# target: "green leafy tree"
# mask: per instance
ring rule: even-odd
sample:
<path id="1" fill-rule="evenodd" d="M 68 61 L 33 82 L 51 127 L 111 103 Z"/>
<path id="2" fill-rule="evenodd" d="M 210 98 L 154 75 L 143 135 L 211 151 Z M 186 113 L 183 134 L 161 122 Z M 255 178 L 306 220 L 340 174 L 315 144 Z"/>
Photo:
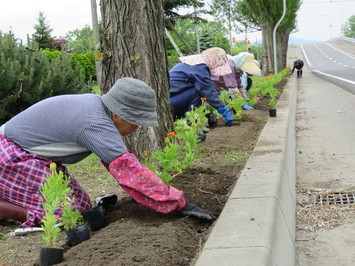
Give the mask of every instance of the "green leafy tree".
<path id="1" fill-rule="evenodd" d="M 201 51 L 203 51 L 209 48 L 214 47 L 214 40 L 210 33 L 212 33 L 207 29 L 209 28 L 203 28 L 200 33 L 200 47 Z"/>
<path id="2" fill-rule="evenodd" d="M 208 21 L 201 23 L 201 35 L 206 32 L 210 37 L 211 40 L 212 38 L 212 43 L 210 47 L 206 47 L 208 48 L 213 47 L 218 47 L 222 48 L 226 51 L 229 51 L 229 42 L 228 38 L 224 37 L 228 34 L 228 29 L 224 27 L 222 23 L 219 21 Z M 202 35 L 200 40 L 201 46 L 201 51 L 203 50 L 202 47 L 203 44 Z"/>
<path id="3" fill-rule="evenodd" d="M 196 37 L 195 32 L 197 25 L 200 21 L 205 21 L 200 17 L 200 13 L 201 14 L 207 13 L 207 11 L 203 9 L 204 5 L 203 1 L 195 0 L 177 0 L 179 1 L 171 0 L 163 1 L 164 8 L 165 22 L 165 26 L 171 35 L 174 35 L 174 42 L 175 42 L 183 54 L 191 54 L 195 53 L 197 44 L 196 43 Z M 191 43 L 185 39 L 181 32 L 176 29 L 176 23 L 183 20 L 191 20 L 194 22 L 193 29 L 195 42 Z M 175 10 L 177 10 L 182 7 L 186 8 L 190 7 L 194 7 L 194 12 L 182 15 L 178 14 Z M 179 40 L 179 44 L 178 44 L 176 40 Z M 183 50 L 187 50 L 187 52 L 182 51 Z"/>
<path id="4" fill-rule="evenodd" d="M 232 54 L 232 31 L 237 29 L 236 23 L 235 8 L 236 10 L 237 1 L 235 0 L 213 0 L 212 3 L 211 7 L 212 13 L 218 21 L 222 22 L 227 27 L 229 34 L 229 51 L 226 51 Z"/>
<path id="5" fill-rule="evenodd" d="M 348 20 L 342 27 L 342 32 L 344 35 L 345 36 L 351 38 L 355 38 L 355 15 L 352 15 Z"/>
<path id="6" fill-rule="evenodd" d="M 39 16 L 37 20 L 38 23 L 34 25 L 35 32 L 33 35 L 33 39 L 38 43 L 39 47 L 39 48 L 44 49 L 48 48 L 49 49 L 53 49 L 53 45 L 55 42 L 55 38 L 51 36 L 53 29 L 51 29 L 45 17 L 43 12 L 39 12 Z"/>
<path id="7" fill-rule="evenodd" d="M 235 11 L 237 18 L 241 17 L 251 24 L 256 25 L 262 29 L 263 49 L 263 71 L 265 75 L 274 70 L 273 31 L 282 15 L 283 11 L 283 1 L 277 0 L 271 0 L 267 1 L 261 0 L 241 0 L 237 2 Z M 297 12 L 300 7 L 302 0 L 293 0 L 291 1 L 286 1 L 286 14 L 279 26 L 276 33 L 277 64 L 280 69 L 286 67 L 287 51 L 289 35 L 296 27 L 296 20 Z"/>
<path id="8" fill-rule="evenodd" d="M 196 51 L 196 44 L 195 25 L 192 19 L 183 19 L 176 21 L 176 22 L 174 26 L 176 30 L 180 35 L 188 44 L 192 50 Z M 174 40 L 177 45 L 183 54 L 186 55 L 190 54 L 190 53 L 184 44 L 178 36 L 176 36 L 175 32 L 170 32 L 170 33 Z M 168 38 L 166 37 L 167 54 L 170 56 L 174 55 L 178 55 Z"/>
<path id="9" fill-rule="evenodd" d="M 179 18 L 177 17 L 184 18 L 191 18 L 194 14 L 190 14 L 182 16 L 178 14 L 175 10 L 177 10 L 180 8 L 187 8 L 197 6 L 195 7 L 200 7 L 200 8 L 204 6 L 204 3 L 197 0 L 166 0 L 164 1 L 163 2 L 164 14 L 166 18 Z"/>
<path id="10" fill-rule="evenodd" d="M 200 23 L 201 30 L 200 31 L 200 47 L 201 51 L 208 48 L 213 47 L 221 47 L 227 51 L 229 46 L 228 40 L 225 36 L 228 32 L 221 22 L 215 21 L 207 21 L 207 20 Z M 175 23 L 175 28 L 195 52 L 196 50 L 196 44 L 195 25 L 193 19 L 183 19 L 185 20 L 180 20 Z M 184 45 L 174 33 L 171 33 L 176 43 L 181 49 L 180 49 L 183 54 L 186 55 L 190 54 Z M 166 40 L 167 44 L 167 54 L 170 56 L 178 54 L 176 52 L 169 40 Z"/>
<path id="11" fill-rule="evenodd" d="M 77 29 L 73 31 L 71 31 L 66 35 L 67 43 L 66 45 L 67 49 L 76 53 L 82 54 L 96 50 L 94 48 L 94 46 L 93 31 L 91 27 L 87 25 L 81 29 Z"/>

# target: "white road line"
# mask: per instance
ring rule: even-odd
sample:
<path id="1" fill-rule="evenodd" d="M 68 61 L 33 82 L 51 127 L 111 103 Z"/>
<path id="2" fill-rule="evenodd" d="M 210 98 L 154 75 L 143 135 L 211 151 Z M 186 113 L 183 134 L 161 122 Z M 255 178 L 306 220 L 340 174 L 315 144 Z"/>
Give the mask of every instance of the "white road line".
<path id="1" fill-rule="evenodd" d="M 350 55 L 335 47 L 328 43 L 325 43 L 334 49 L 340 52 L 349 57 L 353 59 L 355 59 L 355 57 L 354 57 Z"/>
<path id="2" fill-rule="evenodd" d="M 301 43 L 301 48 L 305 58 L 309 66 L 312 66 L 310 62 L 311 61 L 309 61 L 304 49 L 302 44 Z"/>
<path id="3" fill-rule="evenodd" d="M 323 72 L 316 70 L 315 70 L 312 72 L 316 72 L 322 75 L 323 75 L 333 78 L 346 82 L 350 83 L 355 85 L 355 82 L 350 80 L 349 80 L 339 77 L 327 74 Z"/>
<path id="4" fill-rule="evenodd" d="M 343 65 L 343 64 L 338 62 L 329 56 L 315 43 L 313 43 L 314 46 L 330 60 L 334 62 L 332 63 L 337 63 L 338 65 L 342 65 L 346 67 L 350 67 L 347 65 Z M 354 59 L 355 59 L 355 58 L 338 49 L 334 47 L 328 43 L 325 43 L 330 46 L 334 49 Z"/>

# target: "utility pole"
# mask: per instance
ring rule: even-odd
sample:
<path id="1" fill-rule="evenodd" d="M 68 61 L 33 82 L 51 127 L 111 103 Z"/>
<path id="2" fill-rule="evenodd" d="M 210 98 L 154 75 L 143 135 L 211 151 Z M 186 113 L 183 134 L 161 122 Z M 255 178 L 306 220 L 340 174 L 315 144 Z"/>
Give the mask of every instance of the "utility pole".
<path id="1" fill-rule="evenodd" d="M 200 52 L 200 47 L 199 32 L 199 26 L 196 19 L 197 15 L 197 8 L 198 7 L 194 6 L 195 20 L 195 30 L 196 42 L 197 54 L 200 54 L 201 50 Z"/>
<path id="2" fill-rule="evenodd" d="M 274 73 L 276 74 L 278 72 L 277 59 L 276 39 L 276 31 L 279 25 L 285 16 L 286 12 L 286 0 L 283 0 L 283 12 L 282 16 L 276 25 L 273 31 L 273 39 L 274 57 Z"/>
<path id="3" fill-rule="evenodd" d="M 246 47 L 246 51 L 248 51 L 248 43 L 247 30 L 248 28 L 246 23 L 245 26 L 245 39 Z"/>
<path id="4" fill-rule="evenodd" d="M 100 87 L 101 84 L 102 76 L 102 55 L 101 50 L 100 37 L 98 23 L 97 9 L 96 0 L 91 0 L 92 21 L 93 26 L 94 44 L 95 53 L 95 57 L 96 75 L 97 83 Z"/>

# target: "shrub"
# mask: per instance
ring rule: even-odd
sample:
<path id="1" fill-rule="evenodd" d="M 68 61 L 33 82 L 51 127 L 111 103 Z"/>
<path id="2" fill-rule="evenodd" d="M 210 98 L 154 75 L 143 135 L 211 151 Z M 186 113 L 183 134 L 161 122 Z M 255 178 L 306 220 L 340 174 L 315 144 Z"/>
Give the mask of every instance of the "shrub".
<path id="1" fill-rule="evenodd" d="M 49 60 L 46 55 L 36 48 L 33 43 L 29 43 L 28 48 L 17 41 L 12 33 L 4 34 L 0 33 L 0 124 L 4 123 L 13 116 L 37 102 L 48 97 L 56 95 L 89 92 L 92 85 L 85 81 L 84 73 L 78 68 L 72 68 L 72 57 L 66 53 L 61 54 L 61 56 L 55 56 L 58 52 L 52 55 L 53 58 Z"/>
<path id="2" fill-rule="evenodd" d="M 71 65 L 73 69 L 79 68 L 84 74 L 85 76 L 85 80 L 90 82 L 92 78 L 96 79 L 95 53 L 94 55 L 95 52 L 89 52 L 85 54 L 72 53 L 68 54 L 72 57 L 72 63 Z M 50 62 L 53 60 L 57 59 L 62 57 L 62 54 L 66 54 L 68 53 L 57 51 L 43 50 L 43 52 L 47 57 Z"/>

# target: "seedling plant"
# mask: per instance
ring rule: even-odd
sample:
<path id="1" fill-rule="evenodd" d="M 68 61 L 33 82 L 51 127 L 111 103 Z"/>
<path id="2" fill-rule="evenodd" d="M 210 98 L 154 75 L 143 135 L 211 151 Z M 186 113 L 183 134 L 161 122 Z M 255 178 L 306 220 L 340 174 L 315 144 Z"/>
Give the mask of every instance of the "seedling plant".
<path id="1" fill-rule="evenodd" d="M 57 172 L 55 163 L 50 163 L 51 176 L 47 177 L 40 191 L 43 197 L 42 201 L 45 214 L 42 220 L 42 227 L 44 231 L 42 237 L 47 247 L 53 247 L 56 242 L 57 242 L 60 231 L 59 223 L 66 230 L 72 229 L 83 223 L 83 216 L 78 210 L 74 210 L 72 205 L 74 198 L 67 196 L 75 192 L 69 187 L 70 178 L 64 175 L 61 171 Z M 61 213 L 61 219 L 60 216 L 60 211 Z"/>

